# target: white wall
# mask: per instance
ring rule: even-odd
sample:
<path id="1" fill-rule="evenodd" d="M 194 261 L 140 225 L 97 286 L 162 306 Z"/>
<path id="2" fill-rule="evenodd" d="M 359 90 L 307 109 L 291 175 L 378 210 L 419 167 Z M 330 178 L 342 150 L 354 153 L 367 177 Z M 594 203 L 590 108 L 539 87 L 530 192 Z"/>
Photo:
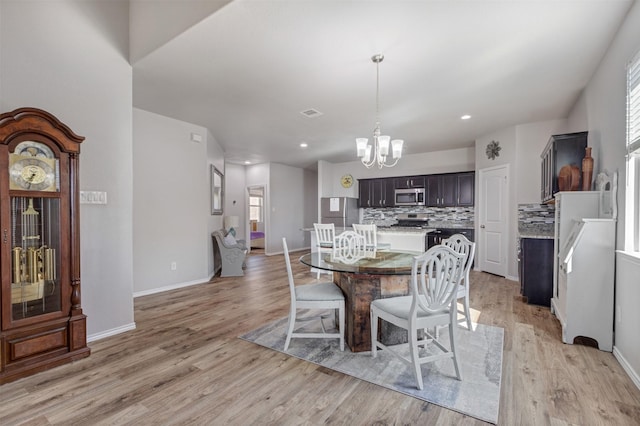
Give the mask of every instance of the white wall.
<path id="1" fill-rule="evenodd" d="M 476 140 L 475 160 L 476 166 L 476 176 L 478 179 L 480 170 L 505 164 L 515 164 L 517 156 L 516 127 L 509 127 L 484 136 Z M 517 280 L 517 259 L 516 254 L 517 232 L 516 176 L 514 176 L 514 167 L 509 167 L 508 185 L 507 208 L 509 213 L 508 216 L 508 228 L 509 232 L 508 245 L 504 260 L 507 264 L 507 278 Z M 498 156 L 494 159 L 489 159 L 486 154 L 486 146 L 493 141 L 499 142 L 500 149 Z M 480 184 L 475 185 L 476 195 L 475 193 L 476 204 L 478 204 L 480 199 Z M 476 239 L 480 238 L 480 228 L 481 224 L 476 221 L 475 226 Z M 476 255 L 480 258 L 480 252 Z"/>
<path id="2" fill-rule="evenodd" d="M 512 170 L 514 177 L 516 200 L 516 211 L 517 209 L 517 204 L 538 203 L 541 201 L 541 155 L 548 142 L 551 135 L 566 133 L 567 125 L 565 118 L 564 119 L 524 124 L 516 126 L 516 157 L 515 166 Z"/>
<path id="3" fill-rule="evenodd" d="M 49 111 L 78 134 L 87 137 L 81 146 L 80 165 L 80 190 L 107 191 L 108 205 L 80 205 L 82 309 L 87 316 L 88 339 L 133 327 L 132 201 L 132 71 L 128 61 L 128 2 L 74 2 L 70 1 L 40 2 L 9 1 L 3 0 L 0 4 L 0 108 L 3 112 L 26 106 L 36 107 Z"/>
<path id="4" fill-rule="evenodd" d="M 210 173 L 207 160 L 206 128 L 134 108 L 133 112 L 134 136 L 133 150 L 134 206 L 133 224 L 134 290 L 135 295 L 143 294 L 193 283 L 208 282 L 208 246 L 210 238 L 206 227 L 211 214 L 210 191 Z M 197 143 L 191 140 L 192 133 L 200 135 L 203 141 Z M 170 268 L 172 262 L 178 267 L 174 270 Z"/>
<path id="5" fill-rule="evenodd" d="M 301 230 L 305 225 L 305 209 L 312 209 L 316 206 L 305 207 L 306 191 L 311 185 L 304 180 L 310 176 L 303 169 L 276 163 L 270 163 L 270 206 L 269 210 L 270 222 L 268 232 L 271 237 L 266 243 L 265 250 L 266 254 L 282 253 L 282 238 L 286 237 L 289 250 L 295 250 L 305 246 L 305 232 Z"/>
<path id="6" fill-rule="evenodd" d="M 518 204 L 540 202 L 541 174 L 541 154 L 551 135 L 567 132 L 567 121 L 562 119 L 523 124 L 493 132 L 476 140 L 476 171 L 487 168 L 504 164 L 510 164 L 508 204 L 508 227 L 510 235 L 507 256 L 508 269 L 507 277 L 511 279 L 517 279 L 518 274 L 517 261 L 517 246 Z M 501 149 L 498 156 L 493 160 L 486 157 L 486 146 L 493 141 L 499 141 Z M 480 186 L 476 184 L 476 200 L 479 200 L 479 192 Z M 478 235 L 480 223 L 476 223 L 476 235 Z"/>
<path id="7" fill-rule="evenodd" d="M 213 136 L 208 129 L 206 138 L 207 144 L 207 159 L 208 179 L 210 182 L 210 166 L 213 165 L 224 174 L 225 170 L 224 151 L 220 145 Z M 213 243 L 211 235 L 212 232 L 223 227 L 223 215 L 210 215 L 208 218 L 208 225 L 206 234 L 201 235 L 207 241 L 208 275 L 211 276 L 214 270 L 213 253 Z M 209 186 L 207 198 L 210 207 L 212 202 L 211 197 L 211 190 Z"/>
<path id="8" fill-rule="evenodd" d="M 314 223 L 316 223 L 318 218 L 318 207 L 319 203 L 318 190 L 318 173 L 312 170 L 304 169 L 303 172 L 304 183 L 303 188 L 303 224 L 304 228 L 312 228 Z M 311 236 L 310 232 L 304 232 L 302 246 L 298 248 L 310 248 L 311 244 Z"/>
<path id="9" fill-rule="evenodd" d="M 570 115 L 568 121 L 572 131 L 577 127 L 585 127 L 589 132 L 589 144 L 593 146 L 594 166 L 594 174 L 604 170 L 619 172 L 617 248 L 622 250 L 624 246 L 625 203 L 624 196 L 625 191 L 626 113 L 626 65 L 640 50 L 640 3 L 634 2 L 624 22 L 606 54 Z M 638 285 L 638 261 L 618 252 L 615 289 L 616 309 L 620 314 L 616 316 L 615 323 L 614 352 L 640 388 L 640 360 L 638 356 L 640 345 L 640 334 L 637 327 L 640 322 L 640 310 L 636 308 L 640 300 L 640 289 Z"/>
<path id="10" fill-rule="evenodd" d="M 248 215 L 247 192 L 245 181 L 245 167 L 241 165 L 227 163 L 225 166 L 225 189 L 224 216 L 238 216 L 240 225 L 236 235 L 236 239 L 244 239 L 248 241 L 249 236 L 248 227 Z"/>

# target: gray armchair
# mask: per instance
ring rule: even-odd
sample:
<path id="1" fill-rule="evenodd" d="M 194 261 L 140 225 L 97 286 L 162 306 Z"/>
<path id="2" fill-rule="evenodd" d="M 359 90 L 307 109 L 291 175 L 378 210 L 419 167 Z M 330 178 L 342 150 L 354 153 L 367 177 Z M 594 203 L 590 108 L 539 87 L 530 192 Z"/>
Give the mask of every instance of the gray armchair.
<path id="1" fill-rule="evenodd" d="M 240 276 L 244 275 L 243 270 L 246 266 L 245 261 L 248 250 L 244 241 L 245 240 L 237 240 L 236 244 L 230 245 L 225 243 L 225 230 L 217 230 L 212 233 L 212 237 L 214 246 L 214 253 L 218 249 L 220 255 L 221 267 L 221 277 Z"/>

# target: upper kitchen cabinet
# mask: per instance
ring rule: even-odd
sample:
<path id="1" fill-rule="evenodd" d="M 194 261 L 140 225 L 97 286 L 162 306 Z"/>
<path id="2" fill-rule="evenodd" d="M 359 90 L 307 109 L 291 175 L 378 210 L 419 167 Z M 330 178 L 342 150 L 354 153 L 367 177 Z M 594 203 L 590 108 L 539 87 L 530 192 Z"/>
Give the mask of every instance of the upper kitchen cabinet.
<path id="1" fill-rule="evenodd" d="M 457 193 L 458 197 L 457 202 L 457 206 L 470 207 L 474 206 L 475 186 L 475 172 L 469 172 L 467 173 L 461 173 L 457 174 Z"/>
<path id="2" fill-rule="evenodd" d="M 394 178 L 379 178 L 377 179 L 365 179 L 359 180 L 359 190 L 358 207 L 390 207 L 394 205 Z"/>
<path id="3" fill-rule="evenodd" d="M 588 132 L 579 132 L 566 134 L 552 135 L 541 156 L 541 202 L 548 202 L 554 200 L 554 194 L 562 190 L 580 189 L 582 187 L 581 180 L 581 166 L 587 144 L 587 140 Z M 567 176 L 564 184 L 569 186 L 566 188 L 560 188 L 558 177 L 562 173 Z"/>
<path id="4" fill-rule="evenodd" d="M 475 172 L 466 172 L 464 173 L 456 173 L 433 175 L 426 176 L 426 186 L 427 190 L 426 203 L 427 207 L 443 207 L 474 206 L 474 194 Z"/>
<path id="5" fill-rule="evenodd" d="M 394 178 L 395 184 L 395 188 L 400 189 L 423 188 L 425 187 L 425 176 L 408 176 L 406 177 L 400 177 Z"/>

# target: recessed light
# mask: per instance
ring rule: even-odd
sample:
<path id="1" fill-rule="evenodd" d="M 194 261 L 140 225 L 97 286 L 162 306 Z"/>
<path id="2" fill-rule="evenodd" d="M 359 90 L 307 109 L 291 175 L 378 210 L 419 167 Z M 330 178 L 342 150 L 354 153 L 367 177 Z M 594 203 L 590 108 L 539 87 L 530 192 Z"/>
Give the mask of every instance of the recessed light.
<path id="1" fill-rule="evenodd" d="M 471 115 L 465 114 L 466 115 L 462 115 L 460 118 L 463 120 L 467 120 L 471 118 Z"/>
<path id="2" fill-rule="evenodd" d="M 247 160 L 248 161 L 244 161 L 245 166 L 246 165 L 251 164 L 251 162 Z"/>
<path id="3" fill-rule="evenodd" d="M 300 143 L 300 147 L 303 148 L 307 148 L 308 146 L 308 144 L 304 142 L 302 143 Z"/>

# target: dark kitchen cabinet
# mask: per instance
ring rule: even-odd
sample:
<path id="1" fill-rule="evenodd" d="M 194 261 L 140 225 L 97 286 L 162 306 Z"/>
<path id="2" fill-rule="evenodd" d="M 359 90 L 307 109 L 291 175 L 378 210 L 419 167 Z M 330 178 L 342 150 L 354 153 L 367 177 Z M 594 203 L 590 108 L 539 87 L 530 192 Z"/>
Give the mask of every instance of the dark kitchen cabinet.
<path id="1" fill-rule="evenodd" d="M 447 207 L 470 206 L 474 206 L 474 192 L 475 172 L 466 172 L 464 173 L 456 173 L 432 175 L 426 176 L 426 186 L 427 190 L 426 203 L 427 207 Z"/>
<path id="2" fill-rule="evenodd" d="M 428 249 L 436 245 L 442 244 L 442 241 L 447 239 L 452 236 L 456 234 L 460 234 L 464 235 L 467 239 L 471 241 L 475 241 L 474 237 L 475 233 L 473 229 L 449 228 L 440 228 L 428 233 L 427 234 L 427 249 Z M 472 265 L 473 268 L 473 262 Z"/>
<path id="3" fill-rule="evenodd" d="M 439 228 L 427 234 L 427 249 L 440 244 L 445 240 L 455 234 L 461 234 L 471 241 L 474 241 L 474 230 L 466 228 Z"/>
<path id="4" fill-rule="evenodd" d="M 470 172 L 468 173 L 459 173 L 457 176 L 457 206 L 464 207 L 470 207 L 474 206 L 475 186 L 475 172 Z"/>
<path id="5" fill-rule="evenodd" d="M 359 180 L 359 188 L 358 207 L 390 207 L 394 205 L 394 178 L 379 178 L 377 179 L 365 179 Z"/>
<path id="6" fill-rule="evenodd" d="M 559 191 L 558 176 L 562 167 L 569 165 L 577 166 L 581 171 L 582 160 L 585 155 L 585 149 L 587 145 L 588 132 L 573 133 L 557 135 L 552 135 L 541 156 L 541 200 L 543 203 L 548 202 L 554 199 L 554 194 Z M 578 182 L 578 188 L 582 189 L 582 183 Z"/>
<path id="7" fill-rule="evenodd" d="M 406 177 L 400 177 L 394 178 L 394 187 L 398 189 L 425 188 L 425 176 L 408 176 Z"/>
<path id="8" fill-rule="evenodd" d="M 553 249 L 554 239 L 522 238 L 520 242 L 518 257 L 519 267 L 519 277 L 521 285 L 521 294 L 526 297 L 529 304 L 533 304 L 545 306 L 550 306 L 550 303 L 553 291 Z"/>

